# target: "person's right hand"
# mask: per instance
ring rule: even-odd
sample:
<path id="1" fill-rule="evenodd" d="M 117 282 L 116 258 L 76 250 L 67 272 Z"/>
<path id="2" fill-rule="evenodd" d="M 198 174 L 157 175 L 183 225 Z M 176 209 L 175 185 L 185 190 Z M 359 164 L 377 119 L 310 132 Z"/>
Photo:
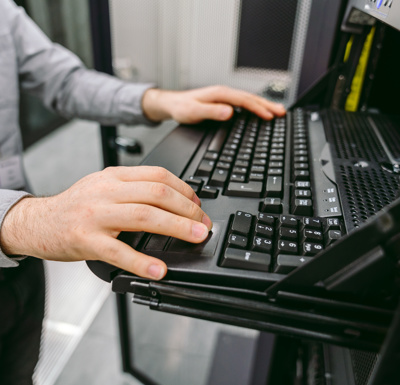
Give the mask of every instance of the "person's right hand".
<path id="1" fill-rule="evenodd" d="M 116 239 L 121 231 L 143 231 L 171 236 L 190 242 L 199 243 L 205 240 L 212 226 L 211 220 L 200 207 L 200 200 L 189 186 L 167 170 L 157 167 L 140 166 L 138 167 L 119 167 L 111 168 L 86 176 L 64 192 L 55 196 L 42 198 L 28 197 L 23 199 L 10 209 L 5 218 L 1 229 L 0 240 L 3 252 L 9 255 L 29 255 L 43 259 L 65 261 L 92 260 L 101 260 L 143 277 L 160 279 L 165 275 L 167 268 L 164 262 L 156 258 L 148 256 L 135 250 L 126 244 Z"/>

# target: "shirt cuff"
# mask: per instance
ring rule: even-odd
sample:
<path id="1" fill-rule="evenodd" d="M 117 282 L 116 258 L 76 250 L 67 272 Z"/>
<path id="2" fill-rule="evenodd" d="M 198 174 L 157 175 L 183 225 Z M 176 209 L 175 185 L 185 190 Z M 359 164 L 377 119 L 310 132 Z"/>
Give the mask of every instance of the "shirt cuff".
<path id="1" fill-rule="evenodd" d="M 125 124 L 143 124 L 154 127 L 159 125 L 162 122 L 155 122 L 150 120 L 146 117 L 142 108 L 142 101 L 144 94 L 147 90 L 152 88 L 156 88 L 156 85 L 152 83 L 136 84 L 132 84 L 128 83 L 118 91 L 118 104 L 120 115 Z"/>
<path id="2" fill-rule="evenodd" d="M 29 193 L 22 191 L 5 190 L 1 190 L 0 197 L 0 231 L 5 217 L 9 210 L 24 197 L 31 196 Z M 0 244 L 0 268 L 9 267 L 14 267 L 18 266 L 18 260 L 24 259 L 26 257 L 20 256 L 15 258 L 11 258 L 6 255 L 2 250 Z"/>

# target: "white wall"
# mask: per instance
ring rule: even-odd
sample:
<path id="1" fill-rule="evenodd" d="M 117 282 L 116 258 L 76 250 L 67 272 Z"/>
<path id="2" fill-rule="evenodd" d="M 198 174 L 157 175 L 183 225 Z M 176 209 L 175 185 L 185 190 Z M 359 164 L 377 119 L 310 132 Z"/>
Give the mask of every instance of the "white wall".
<path id="1" fill-rule="evenodd" d="M 278 80 L 290 85 L 292 88 L 289 97 L 293 101 L 296 91 L 304 41 L 311 0 L 302 0 L 298 12 L 298 23 L 295 27 L 295 37 L 291 56 L 290 71 L 273 71 L 252 69 L 238 70 L 234 68 L 236 52 L 236 40 L 239 18 L 240 0 L 112 0 L 112 21 L 114 52 L 114 58 L 124 59 L 122 66 L 131 63 L 133 70 L 133 80 L 144 81 L 155 81 L 161 88 L 182 89 L 205 86 L 212 84 L 224 84 L 258 93 L 264 90 L 270 82 Z"/>

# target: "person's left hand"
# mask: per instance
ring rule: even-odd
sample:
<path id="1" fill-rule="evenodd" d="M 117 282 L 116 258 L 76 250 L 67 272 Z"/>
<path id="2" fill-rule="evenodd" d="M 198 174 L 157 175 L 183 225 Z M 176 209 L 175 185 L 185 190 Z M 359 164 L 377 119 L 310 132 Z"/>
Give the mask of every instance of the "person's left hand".
<path id="1" fill-rule="evenodd" d="M 233 114 L 233 106 L 242 107 L 254 113 L 263 119 L 270 120 L 275 116 L 279 117 L 285 115 L 286 111 L 282 104 L 274 103 L 254 94 L 224 86 L 212 86 L 208 87 L 185 91 L 171 91 L 156 89 L 148 89 L 143 96 L 142 105 L 144 113 L 150 120 L 156 121 L 160 121 L 168 119 L 173 119 L 181 123 L 194 124 L 206 119 L 222 121 L 228 120 Z"/>

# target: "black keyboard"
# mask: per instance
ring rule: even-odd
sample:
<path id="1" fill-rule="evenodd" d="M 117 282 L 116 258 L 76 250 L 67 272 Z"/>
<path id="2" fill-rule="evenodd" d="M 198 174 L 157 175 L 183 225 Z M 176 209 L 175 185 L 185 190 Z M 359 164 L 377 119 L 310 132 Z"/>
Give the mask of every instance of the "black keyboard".
<path id="1" fill-rule="evenodd" d="M 223 251 L 219 259 L 219 266 L 225 267 L 285 274 L 307 262 L 325 248 L 345 234 L 345 227 L 340 216 L 328 218 L 313 217 L 313 188 L 307 113 L 301 109 L 296 109 L 284 117 L 267 122 L 246 111 L 237 110 L 232 122 L 220 126 L 211 139 L 193 175 L 185 180 L 193 188 L 201 199 L 217 199 L 218 195 L 256 199 L 258 203 L 258 215 L 247 212 L 239 211 L 232 215 Z M 332 199 L 337 202 L 336 191 L 324 200 Z M 240 208 L 240 202 L 236 207 Z"/>
<path id="2" fill-rule="evenodd" d="M 279 118 L 272 121 L 262 120 L 246 112 L 237 113 L 232 126 L 224 125 L 216 132 L 196 170 L 195 175 L 186 180 L 201 198 L 216 199 L 220 190 L 216 187 L 222 188 L 222 194 L 227 196 L 264 198 L 262 210 L 266 212 L 281 213 L 282 209 L 283 187 L 287 179 L 292 183 L 291 200 L 291 214 L 313 216 L 312 192 L 310 181 L 310 172 L 308 138 L 305 116 L 303 110 L 297 109 L 290 115 L 292 127 L 291 134 L 293 140 L 287 141 L 287 117 Z M 290 161 L 289 174 L 285 175 L 286 161 Z"/>

